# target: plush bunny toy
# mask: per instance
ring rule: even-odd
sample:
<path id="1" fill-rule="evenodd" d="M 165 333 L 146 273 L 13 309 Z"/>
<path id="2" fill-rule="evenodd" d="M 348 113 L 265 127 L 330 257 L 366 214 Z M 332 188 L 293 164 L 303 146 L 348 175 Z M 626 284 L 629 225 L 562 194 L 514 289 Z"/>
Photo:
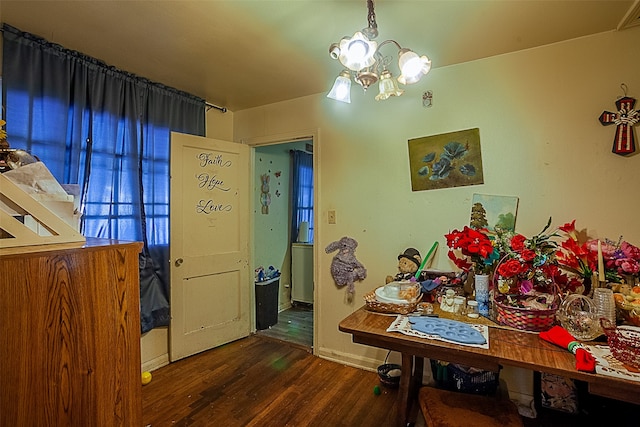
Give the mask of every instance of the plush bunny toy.
<path id="1" fill-rule="evenodd" d="M 338 252 L 334 257 L 331 264 L 331 273 L 337 286 L 347 286 L 347 291 L 350 295 L 354 293 L 354 281 L 366 278 L 366 268 L 355 258 L 355 250 L 358 244 L 355 239 L 346 236 L 337 241 L 330 243 L 325 250 L 327 254 L 337 250 Z"/>

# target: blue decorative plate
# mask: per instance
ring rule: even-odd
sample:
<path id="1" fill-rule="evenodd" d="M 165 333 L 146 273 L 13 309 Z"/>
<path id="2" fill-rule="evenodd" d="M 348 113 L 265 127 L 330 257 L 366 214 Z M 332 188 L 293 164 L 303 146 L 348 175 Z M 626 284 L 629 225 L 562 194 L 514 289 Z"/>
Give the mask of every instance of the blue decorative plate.
<path id="1" fill-rule="evenodd" d="M 482 334 L 471 326 L 463 322 L 453 320 L 428 317 L 412 317 L 410 321 L 413 329 L 427 334 L 436 335 L 451 341 L 467 344 L 486 344 L 486 339 Z"/>

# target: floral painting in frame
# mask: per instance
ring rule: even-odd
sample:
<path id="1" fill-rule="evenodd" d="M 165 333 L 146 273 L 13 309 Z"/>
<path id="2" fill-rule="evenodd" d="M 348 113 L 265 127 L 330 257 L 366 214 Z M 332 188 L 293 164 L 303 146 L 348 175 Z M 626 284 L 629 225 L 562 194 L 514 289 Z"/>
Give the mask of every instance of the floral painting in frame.
<path id="1" fill-rule="evenodd" d="M 518 197 L 512 196 L 486 195 L 482 194 L 473 194 L 470 221 L 470 227 L 475 229 L 484 228 L 491 230 L 495 230 L 499 228 L 505 231 L 515 231 L 515 225 L 517 213 L 518 201 Z"/>
<path id="2" fill-rule="evenodd" d="M 412 139 L 408 141 L 411 183 L 413 191 L 431 190 L 436 189 L 484 184 L 480 143 L 479 128 L 465 130 Z"/>

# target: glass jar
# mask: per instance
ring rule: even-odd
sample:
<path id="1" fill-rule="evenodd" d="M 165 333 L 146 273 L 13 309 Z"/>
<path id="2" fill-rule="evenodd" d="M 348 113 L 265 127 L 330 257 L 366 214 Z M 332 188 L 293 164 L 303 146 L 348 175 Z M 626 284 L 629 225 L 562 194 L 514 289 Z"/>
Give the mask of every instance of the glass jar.
<path id="1" fill-rule="evenodd" d="M 466 298 L 462 296 L 458 296 L 454 297 L 454 314 L 463 315 L 465 310 L 466 310 Z"/>
<path id="2" fill-rule="evenodd" d="M 474 300 L 471 300 L 467 301 L 467 308 L 466 313 L 468 317 L 473 318 L 478 318 L 479 316 L 478 302 Z"/>

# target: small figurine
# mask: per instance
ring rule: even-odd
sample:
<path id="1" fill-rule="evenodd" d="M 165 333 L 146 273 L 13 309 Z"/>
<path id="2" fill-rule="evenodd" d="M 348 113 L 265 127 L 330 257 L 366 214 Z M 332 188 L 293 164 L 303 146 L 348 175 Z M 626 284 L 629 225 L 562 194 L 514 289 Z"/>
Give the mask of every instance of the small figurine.
<path id="1" fill-rule="evenodd" d="M 455 297 L 456 295 L 454 290 L 452 289 L 448 289 L 442 299 L 440 303 L 440 309 L 445 312 L 455 312 L 455 308 L 454 305 L 455 301 Z"/>

